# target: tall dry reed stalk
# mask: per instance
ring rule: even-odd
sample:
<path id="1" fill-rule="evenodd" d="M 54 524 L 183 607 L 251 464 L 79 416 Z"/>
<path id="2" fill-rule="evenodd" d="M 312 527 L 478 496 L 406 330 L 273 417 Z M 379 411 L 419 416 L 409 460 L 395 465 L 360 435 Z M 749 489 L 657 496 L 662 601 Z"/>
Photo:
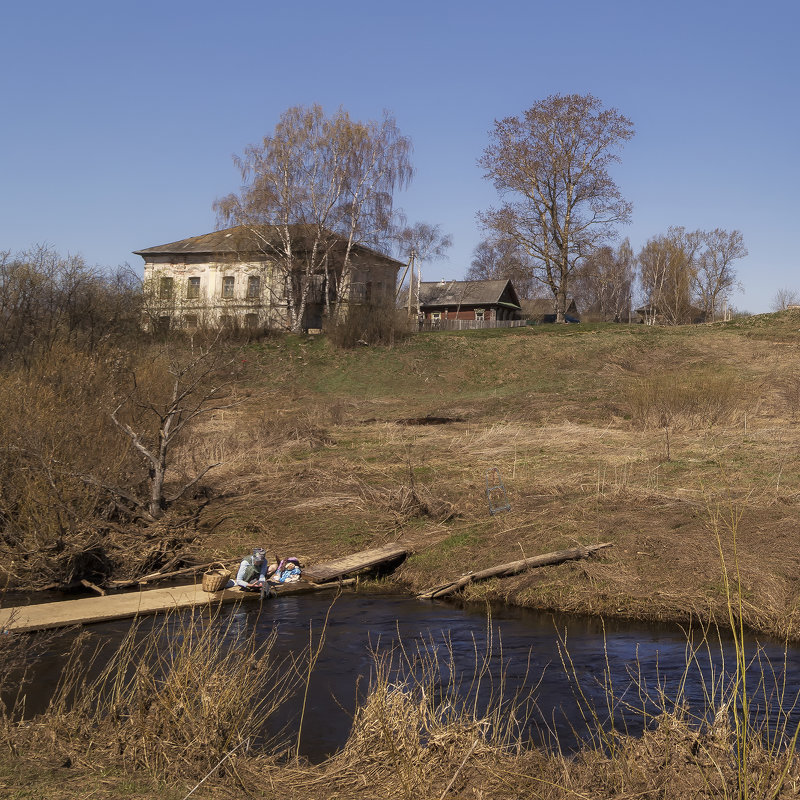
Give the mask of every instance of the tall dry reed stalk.
<path id="1" fill-rule="evenodd" d="M 258 743 L 258 753 L 277 753 L 285 746 L 278 733 L 266 739 L 266 724 L 298 684 L 299 675 L 292 660 L 275 656 L 275 633 L 262 642 L 241 613 L 223 614 L 219 608 L 214 613 L 167 614 L 151 629 L 148 620 L 136 620 L 119 646 L 107 655 L 101 646 L 87 648 L 86 636 L 77 636 L 54 695 L 45 714 L 16 724 L 6 717 L 6 735 L 22 748 L 35 749 L 45 743 L 72 763 L 99 764 L 110 761 L 129 771 L 144 770 L 158 781 L 173 782 L 201 778 L 233 752 L 221 768 L 236 781 L 236 759 L 246 758 L 242 742 Z"/>
<path id="2" fill-rule="evenodd" d="M 754 712 L 754 699 L 760 693 L 765 694 L 769 673 L 776 677 L 775 669 L 759 648 L 751 655 L 745 638 L 742 579 L 738 546 L 738 533 L 743 511 L 732 504 L 725 506 L 708 504 L 709 525 L 718 547 L 728 618 L 735 649 L 735 663 L 726 703 L 732 717 L 735 737 L 734 745 L 737 773 L 736 800 L 767 797 L 771 799 L 778 797 L 794 760 L 800 728 L 800 722 L 791 722 L 791 716 L 798 706 L 798 696 L 787 704 L 786 689 L 786 669 L 777 671 L 782 678 L 775 681 L 776 709 L 771 719 L 769 706 L 759 718 Z M 755 662 L 758 666 L 755 689 L 748 681 L 750 668 Z M 753 765 L 766 760 L 771 769 L 754 769 Z"/>
<path id="3" fill-rule="evenodd" d="M 502 667 L 499 676 L 491 672 L 490 665 L 499 657 L 502 663 L 502 642 L 496 639 L 489 616 L 487 622 L 487 644 L 483 650 L 474 639 L 472 664 L 465 668 L 457 662 L 452 642 L 446 638 L 439 643 L 432 638 L 418 640 L 412 647 L 400 641 L 388 651 L 377 645 L 373 649 L 374 669 L 370 684 L 356 711 L 350 736 L 343 750 L 331 760 L 332 771 L 342 776 L 340 780 L 366 781 L 375 786 L 394 786 L 396 795 L 408 799 L 444 796 L 471 760 L 480 760 L 488 754 L 510 754 L 523 752 L 527 742 L 526 724 L 535 704 L 534 697 L 538 684 L 514 691 L 508 687 L 506 666 Z"/>

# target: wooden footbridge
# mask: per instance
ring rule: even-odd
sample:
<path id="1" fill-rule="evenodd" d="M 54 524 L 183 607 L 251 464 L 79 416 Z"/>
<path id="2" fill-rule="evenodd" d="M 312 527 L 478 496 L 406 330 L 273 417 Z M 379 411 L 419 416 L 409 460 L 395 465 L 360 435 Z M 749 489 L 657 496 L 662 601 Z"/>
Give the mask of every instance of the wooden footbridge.
<path id="1" fill-rule="evenodd" d="M 211 594 L 203 591 L 199 581 L 188 585 L 146 590 L 9 608 L 0 608 L 0 631 L 25 632 L 134 617 L 181 609 L 204 607 L 246 600 L 260 600 L 260 592 L 243 592 L 237 589 L 225 589 Z M 298 594 L 332 589 L 353 582 L 344 578 L 370 568 L 401 560 L 410 551 L 400 544 L 390 544 L 382 547 L 360 552 L 338 560 L 304 569 L 303 580 L 290 584 L 280 584 L 274 587 L 277 595 Z"/>

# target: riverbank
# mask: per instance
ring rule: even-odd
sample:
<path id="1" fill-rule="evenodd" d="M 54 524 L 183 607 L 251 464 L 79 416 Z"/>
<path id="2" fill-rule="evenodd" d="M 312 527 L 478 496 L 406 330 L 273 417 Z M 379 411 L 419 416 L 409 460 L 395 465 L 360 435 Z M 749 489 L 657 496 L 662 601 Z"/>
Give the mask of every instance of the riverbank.
<path id="1" fill-rule="evenodd" d="M 609 541 L 614 545 L 603 557 L 469 586 L 465 599 L 498 601 L 534 608 L 645 620 L 729 620 L 721 554 L 731 575 L 734 570 L 734 535 L 743 618 L 754 631 L 795 640 L 800 638 L 800 550 L 795 546 L 800 466 L 794 456 L 799 445 L 800 384 L 794 366 L 800 347 L 800 315 L 789 312 L 710 326 L 658 330 L 641 326 L 546 326 L 515 330 L 420 335 L 393 348 L 337 352 L 320 339 L 291 339 L 252 348 L 246 402 L 209 423 L 203 433 L 207 449 L 225 446 L 226 463 L 209 475 L 217 494 L 204 510 L 198 530 L 202 558 L 233 557 L 258 541 L 272 551 L 317 562 L 396 539 L 415 552 L 390 579 L 396 587 L 415 592 L 470 571 L 554 550 Z M 486 473 L 497 466 L 512 509 L 490 516 L 486 495 Z"/>
<path id="2" fill-rule="evenodd" d="M 169 395 L 164 369 L 191 355 L 192 342 L 141 342 L 129 349 L 89 355 L 67 343 L 36 360 L 8 366 L 0 386 L 0 425 L 8 440 L 3 486 L 2 584 L 10 588 L 131 577 L 192 562 L 236 561 L 255 544 L 312 565 L 396 540 L 413 554 L 379 585 L 412 593 L 489 566 L 566 548 L 612 542 L 602 556 L 469 586 L 463 598 L 612 618 L 729 621 L 731 612 L 756 632 L 800 641 L 800 549 L 797 545 L 800 428 L 800 313 L 788 312 L 707 326 L 666 329 L 619 325 L 542 326 L 507 330 L 420 334 L 389 348 L 336 349 L 322 337 L 276 337 L 242 346 L 226 341 L 218 369 L 226 394 L 216 411 L 196 418 L 170 446 L 166 498 L 179 496 L 155 522 L 147 513 L 148 469 L 110 418 L 136 367 L 143 394 L 129 419 L 154 436 L 147 414 Z M 352 734 L 339 754 L 318 766 L 295 762 L 290 748 L 244 747 L 259 729 L 242 721 L 242 697 L 281 684 L 262 670 L 273 663 L 245 649 L 232 661 L 193 649 L 194 636 L 180 635 L 155 655 L 156 671 L 121 665 L 69 707 L 63 705 L 21 725 L 0 718 L 0 780 L 8 797 L 181 797 L 209 774 L 193 798 L 271 793 L 293 798 L 607 797 L 794 796 L 799 779 L 797 763 L 757 731 L 736 726 L 731 718 L 742 705 L 742 683 L 710 708 L 706 725 L 692 725 L 680 706 L 664 708 L 644 737 L 602 736 L 573 759 L 526 749 L 515 740 L 497 738 L 483 716 L 444 718 L 431 693 L 406 694 L 402 682 L 383 683 L 358 708 Z M 0 678 L 16 681 L 14 647 L 35 637 L 0 637 Z M 485 491 L 497 469 L 511 508 L 491 515 Z M 66 673 L 82 680 L 85 669 Z"/>
<path id="3" fill-rule="evenodd" d="M 119 527 L 65 542 L 55 519 L 45 536 L 32 521 L 33 539 L 8 542 L 8 551 L 23 553 L 14 565 L 10 556 L 2 562 L 9 586 L 26 586 L 20 560 L 73 551 L 70 569 L 96 568 L 115 578 L 132 577 L 132 561 L 148 572 L 164 564 L 222 560 L 232 564 L 257 543 L 273 554 L 298 556 L 306 563 L 319 563 L 394 540 L 408 546 L 414 553 L 388 580 L 393 588 L 414 592 L 482 568 L 556 550 L 610 541 L 614 546 L 600 557 L 470 586 L 464 598 L 576 613 L 648 620 L 710 619 L 727 625 L 728 599 L 721 557 L 736 580 L 728 585 L 742 601 L 743 620 L 756 632 L 800 640 L 800 556 L 795 533 L 799 499 L 800 381 L 795 368 L 800 350 L 800 313 L 787 312 L 720 324 L 669 329 L 621 325 L 540 326 L 507 330 L 419 334 L 390 348 L 335 349 L 323 337 L 280 337 L 246 345 L 237 355 L 236 381 L 230 407 L 200 418 L 170 455 L 172 475 L 191 476 L 216 463 L 196 488 L 155 525 Z M 511 510 L 490 514 L 486 497 L 487 473 L 496 467 L 503 480 Z M 21 496 L 14 511 L 43 506 Z M 115 536 L 121 545 L 113 553 L 104 543 Z M 36 575 L 36 564 L 26 564 L 27 576 Z"/>

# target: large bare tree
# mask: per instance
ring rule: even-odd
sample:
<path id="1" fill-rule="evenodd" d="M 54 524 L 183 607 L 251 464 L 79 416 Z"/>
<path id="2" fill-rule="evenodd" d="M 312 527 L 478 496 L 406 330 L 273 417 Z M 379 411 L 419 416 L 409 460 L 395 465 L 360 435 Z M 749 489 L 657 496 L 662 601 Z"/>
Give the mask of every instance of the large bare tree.
<path id="1" fill-rule="evenodd" d="M 249 226 L 265 255 L 273 262 L 280 276 L 273 300 L 287 303 L 288 326 L 295 331 L 301 328 L 306 305 L 314 292 L 321 293 L 328 312 L 337 316 L 346 298 L 356 245 L 388 250 L 394 221 L 393 193 L 409 184 L 413 173 L 410 159 L 411 141 L 400 133 L 394 118 L 387 113 L 380 121 L 355 122 L 343 108 L 328 118 L 317 104 L 308 107 L 296 106 L 284 111 L 273 133 L 234 159 L 243 181 L 240 190 L 218 200 L 214 205 L 221 223 Z"/>
<path id="2" fill-rule="evenodd" d="M 484 226 L 519 243 L 532 260 L 535 275 L 554 294 L 557 320 L 563 323 L 571 277 L 583 259 L 614 235 L 615 225 L 630 221 L 631 205 L 625 201 L 608 171 L 609 166 L 619 159 L 617 151 L 634 133 L 632 122 L 615 109 L 607 109 L 593 95 L 551 95 L 535 104 L 520 116 L 496 121 L 490 135 L 490 142 L 479 161 L 505 202 L 499 207 L 478 216 Z"/>

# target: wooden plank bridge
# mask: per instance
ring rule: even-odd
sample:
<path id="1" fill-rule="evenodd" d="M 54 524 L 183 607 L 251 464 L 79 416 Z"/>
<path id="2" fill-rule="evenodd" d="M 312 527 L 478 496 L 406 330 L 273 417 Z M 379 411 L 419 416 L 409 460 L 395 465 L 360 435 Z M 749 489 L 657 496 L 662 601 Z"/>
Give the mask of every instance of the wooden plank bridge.
<path id="1" fill-rule="evenodd" d="M 243 592 L 237 589 L 226 589 L 213 593 L 204 592 L 199 582 L 186 585 L 123 593 L 0 609 L 0 631 L 26 632 L 141 616 L 181 609 L 205 607 L 228 603 L 257 600 L 261 598 L 260 592 Z M 408 549 L 398 544 L 391 544 L 383 547 L 360 552 L 345 558 L 308 568 L 303 571 L 304 579 L 296 583 L 275 585 L 275 592 L 280 595 L 298 594 L 337 588 L 353 581 L 342 581 L 342 578 L 382 564 L 397 561 L 409 553 Z"/>

